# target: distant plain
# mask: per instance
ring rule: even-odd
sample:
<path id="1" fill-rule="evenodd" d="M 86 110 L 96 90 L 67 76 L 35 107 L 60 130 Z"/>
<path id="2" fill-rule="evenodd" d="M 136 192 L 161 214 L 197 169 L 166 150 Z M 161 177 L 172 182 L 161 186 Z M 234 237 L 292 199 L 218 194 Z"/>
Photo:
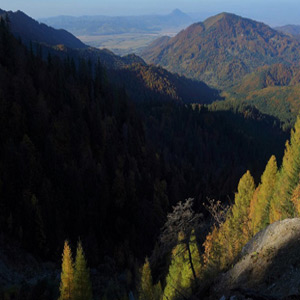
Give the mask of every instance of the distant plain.
<path id="1" fill-rule="evenodd" d="M 168 36 L 173 37 L 181 30 L 177 28 L 172 28 L 174 29 L 164 30 L 153 33 L 144 33 L 146 32 L 139 33 L 133 32 L 135 33 L 112 34 L 96 35 L 87 35 L 77 36 L 82 42 L 90 46 L 95 47 L 101 49 L 105 48 L 110 50 L 119 55 L 124 55 L 128 54 L 133 53 L 139 54 L 143 48 L 147 46 L 156 39 L 162 36 Z"/>

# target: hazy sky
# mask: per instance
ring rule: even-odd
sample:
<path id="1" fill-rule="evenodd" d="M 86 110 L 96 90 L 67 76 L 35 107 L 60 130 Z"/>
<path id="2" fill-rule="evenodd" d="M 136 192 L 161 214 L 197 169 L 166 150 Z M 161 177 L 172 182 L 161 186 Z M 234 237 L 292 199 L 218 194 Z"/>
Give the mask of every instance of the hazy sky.
<path id="1" fill-rule="evenodd" d="M 161 14 L 169 13 L 173 9 L 178 8 L 187 13 L 191 13 L 200 19 L 223 11 L 232 12 L 247 17 L 263 21 L 271 25 L 277 25 L 291 23 L 296 24 L 300 24 L 300 0 L 211 0 L 115 0 L 21 0 L 0 0 L 0 8 L 7 10 L 21 10 L 34 18 L 38 18 L 59 15 L 95 15 L 99 14 L 110 15 L 125 15 L 148 14 L 156 13 Z"/>

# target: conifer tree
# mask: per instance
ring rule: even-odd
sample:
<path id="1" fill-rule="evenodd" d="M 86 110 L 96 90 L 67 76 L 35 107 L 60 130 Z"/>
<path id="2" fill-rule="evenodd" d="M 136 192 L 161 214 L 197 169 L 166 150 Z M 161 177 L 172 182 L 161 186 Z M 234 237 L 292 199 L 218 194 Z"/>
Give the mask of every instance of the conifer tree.
<path id="1" fill-rule="evenodd" d="M 299 217 L 300 215 L 300 183 L 298 183 L 298 184 L 294 190 L 292 196 L 292 201 L 294 205 L 295 209 L 295 213 L 296 217 Z"/>
<path id="2" fill-rule="evenodd" d="M 188 254 L 189 264 L 195 281 L 197 278 L 196 273 L 192 258 L 190 242 L 191 242 L 191 237 L 195 234 L 194 229 L 201 227 L 200 220 L 203 216 L 201 214 L 197 214 L 193 211 L 192 207 L 194 199 L 188 198 L 184 203 L 180 202 L 175 206 L 173 208 L 173 212 L 167 215 L 167 221 L 162 229 L 162 232 L 160 238 L 162 244 L 162 248 L 168 249 L 168 252 L 175 248 L 175 246 L 179 243 L 185 244 L 183 248 L 187 251 Z"/>
<path id="3" fill-rule="evenodd" d="M 162 299 L 163 294 L 162 289 L 161 283 L 160 281 L 155 285 L 154 286 L 154 298 L 155 300 L 159 300 Z"/>
<path id="4" fill-rule="evenodd" d="M 169 299 L 170 300 L 180 298 L 188 298 L 192 293 L 194 284 L 196 279 L 200 278 L 201 264 L 201 260 L 196 240 L 195 234 L 193 229 L 190 237 L 190 241 L 188 245 L 182 242 L 185 238 L 181 232 L 178 239 L 178 245 L 173 249 L 172 254 L 172 258 L 171 263 L 168 274 L 166 280 L 166 286 L 164 290 L 163 299 L 165 300 Z M 194 270 L 192 270 L 190 262 L 192 259 Z M 194 278 L 194 271 L 196 274 L 197 278 Z"/>
<path id="5" fill-rule="evenodd" d="M 230 220 L 232 224 L 232 233 L 236 241 L 238 250 L 239 251 L 242 245 L 244 245 L 249 239 L 251 234 L 249 226 L 249 221 L 250 203 L 253 197 L 255 190 L 255 185 L 254 180 L 249 171 L 247 171 L 242 177 L 239 182 L 238 191 L 235 196 L 235 203 L 232 209 L 232 214 Z"/>
<path id="6" fill-rule="evenodd" d="M 180 243 L 172 250 L 172 257 L 170 266 L 168 274 L 166 278 L 166 284 L 163 295 L 163 300 L 172 300 L 178 298 L 188 298 L 191 293 L 191 277 L 187 277 L 188 265 L 188 260 L 187 253 L 184 248 L 185 248 L 184 244 Z"/>
<path id="7" fill-rule="evenodd" d="M 74 280 L 74 300 L 91 300 L 92 298 L 92 289 L 90 280 L 89 269 L 88 270 L 86 259 L 85 259 L 81 241 L 79 241 L 77 247 L 76 257 L 75 261 Z"/>
<path id="8" fill-rule="evenodd" d="M 141 276 L 139 288 L 139 299 L 142 300 L 160 300 L 162 294 L 161 285 L 159 281 L 156 285 L 153 285 L 153 280 L 152 278 L 150 264 L 148 258 L 146 258 L 145 262 L 141 270 Z"/>
<path id="9" fill-rule="evenodd" d="M 274 192 L 271 202 L 270 219 L 270 223 L 274 222 L 278 220 L 287 218 L 295 216 L 295 209 L 291 198 L 294 190 L 299 182 L 300 164 L 300 117 L 298 116 L 297 120 L 294 127 L 291 132 L 290 142 L 287 142 L 282 164 Z"/>
<path id="10" fill-rule="evenodd" d="M 64 246 L 64 248 L 62 258 L 62 269 L 61 276 L 60 291 L 60 295 L 59 300 L 73 300 L 74 284 L 74 267 L 71 250 L 69 246 L 68 241 L 65 241 Z"/>
<path id="11" fill-rule="evenodd" d="M 269 218 L 270 202 L 272 198 L 274 190 L 276 184 L 277 172 L 277 163 L 274 154 L 270 159 L 261 178 L 261 183 L 258 190 L 256 195 L 254 195 L 251 205 L 251 209 L 252 211 L 251 215 L 251 219 L 253 234 L 255 234 L 266 227 L 269 223 Z"/>
<path id="12" fill-rule="evenodd" d="M 256 218 L 256 212 L 257 208 L 258 198 L 259 191 L 261 187 L 261 185 L 259 185 L 256 189 L 251 200 L 250 204 L 249 215 L 250 225 L 250 229 L 254 235 L 255 229 L 255 225 L 257 222 L 255 216 Z"/>
<path id="13" fill-rule="evenodd" d="M 218 238 L 219 229 L 215 226 L 214 226 L 211 232 L 206 236 L 206 240 L 203 244 L 204 248 L 203 260 L 204 268 L 207 270 L 211 270 L 211 272 L 216 269 L 218 268 L 219 264 L 218 262 L 221 255 L 220 246 L 217 240 Z"/>
<path id="14" fill-rule="evenodd" d="M 228 213 L 225 221 L 219 228 L 215 227 L 210 235 L 208 235 L 204 244 L 205 252 L 203 256 L 205 268 L 207 270 L 212 268 L 212 272 L 218 272 L 219 270 L 226 269 L 232 262 L 241 249 L 250 238 L 251 237 L 250 222 L 249 218 L 250 212 L 250 203 L 253 198 L 255 190 L 255 185 L 254 180 L 249 171 L 247 171 L 240 180 L 238 187 L 238 191 L 235 196 L 235 203 Z"/>

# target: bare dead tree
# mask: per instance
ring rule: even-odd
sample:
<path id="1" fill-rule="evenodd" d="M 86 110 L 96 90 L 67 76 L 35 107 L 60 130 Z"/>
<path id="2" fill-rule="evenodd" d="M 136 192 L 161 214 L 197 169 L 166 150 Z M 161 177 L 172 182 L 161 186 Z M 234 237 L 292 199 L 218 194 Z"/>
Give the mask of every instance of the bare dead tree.
<path id="1" fill-rule="evenodd" d="M 213 199 L 207 198 L 208 204 L 203 203 L 203 205 L 213 218 L 215 224 L 219 227 L 225 222 L 226 218 L 228 212 L 230 207 L 229 205 L 225 205 L 219 200 L 217 200 L 217 201 Z"/>
<path id="2" fill-rule="evenodd" d="M 196 281 L 196 274 L 193 263 L 192 259 L 192 255 L 190 247 L 190 240 L 193 230 L 197 231 L 202 225 L 200 221 L 202 217 L 202 214 L 196 214 L 192 208 L 194 199 L 190 198 L 182 202 L 180 201 L 177 205 L 173 207 L 173 211 L 167 215 L 167 220 L 161 231 L 160 239 L 161 247 L 164 252 L 169 251 L 175 247 L 179 243 L 183 243 L 186 247 L 189 257 L 189 261 L 193 275 L 193 276 Z M 181 233 L 182 237 L 181 239 L 177 239 Z"/>

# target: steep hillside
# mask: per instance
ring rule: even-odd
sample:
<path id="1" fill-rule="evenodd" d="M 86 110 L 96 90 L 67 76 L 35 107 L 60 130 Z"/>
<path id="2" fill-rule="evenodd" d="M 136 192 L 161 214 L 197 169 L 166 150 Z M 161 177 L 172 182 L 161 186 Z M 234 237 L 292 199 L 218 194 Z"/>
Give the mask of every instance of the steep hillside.
<path id="1" fill-rule="evenodd" d="M 209 87 L 204 83 L 171 73 L 161 67 L 157 67 L 153 65 L 150 66 L 137 63 L 136 64 L 132 64 L 121 69 L 109 72 L 115 83 L 117 83 L 124 86 L 131 99 L 138 102 L 152 100 L 164 102 L 174 100 L 179 103 L 192 103 L 205 104 L 212 103 L 213 101 L 222 99 L 218 91 Z"/>
<path id="2" fill-rule="evenodd" d="M 202 23 L 195 23 L 172 38 L 168 40 L 165 39 L 155 42 L 143 51 L 142 56 L 147 62 L 161 65 L 171 71 L 193 78 L 203 81 L 211 85 L 222 88 L 231 86 L 238 82 L 245 75 L 252 72 L 258 67 L 265 65 L 270 65 L 275 63 L 298 64 L 300 56 L 300 49 L 299 44 L 296 40 L 277 31 L 262 23 L 257 22 L 228 13 L 223 13 L 208 19 Z"/>
<path id="3" fill-rule="evenodd" d="M 57 30 L 46 25 L 38 22 L 28 16 L 20 11 L 14 12 L 10 11 L 6 12 L 2 10 L 0 12 L 0 16 L 5 17 L 3 16 L 7 15 L 10 21 L 10 29 L 13 34 L 17 37 L 21 37 L 23 41 L 28 44 L 30 42 L 37 42 L 52 46 L 63 44 L 67 47 L 76 48 L 80 49 L 87 48 L 87 46 L 74 36 L 65 30 Z"/>
<path id="4" fill-rule="evenodd" d="M 228 109 L 242 104 L 253 105 L 262 112 L 276 117 L 281 121 L 284 128 L 288 128 L 292 127 L 300 110 L 300 101 L 299 97 L 300 85 L 300 71 L 299 67 L 289 67 L 283 64 L 277 64 L 270 66 L 264 66 L 245 76 L 240 83 L 225 92 L 221 94 L 226 100 L 222 102 L 216 102 L 211 106 L 215 109 Z"/>

